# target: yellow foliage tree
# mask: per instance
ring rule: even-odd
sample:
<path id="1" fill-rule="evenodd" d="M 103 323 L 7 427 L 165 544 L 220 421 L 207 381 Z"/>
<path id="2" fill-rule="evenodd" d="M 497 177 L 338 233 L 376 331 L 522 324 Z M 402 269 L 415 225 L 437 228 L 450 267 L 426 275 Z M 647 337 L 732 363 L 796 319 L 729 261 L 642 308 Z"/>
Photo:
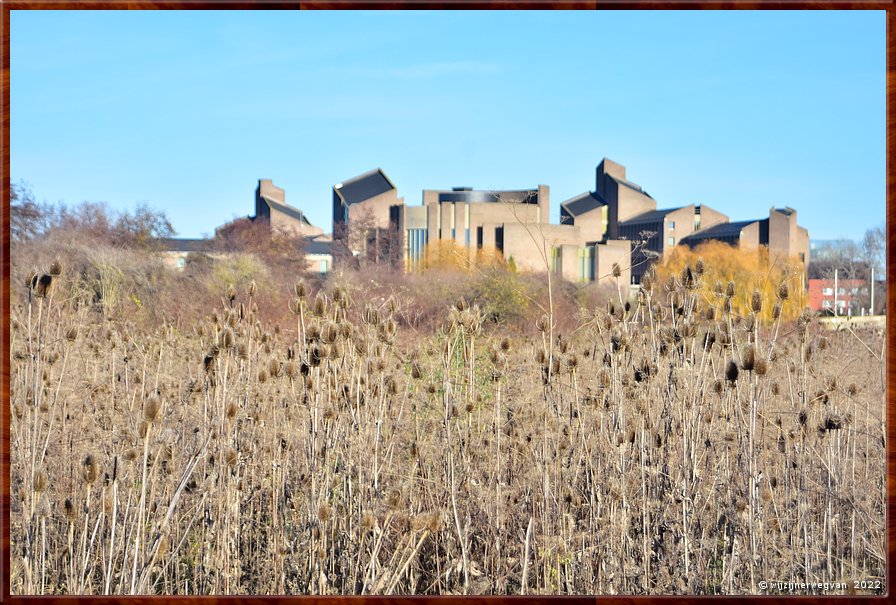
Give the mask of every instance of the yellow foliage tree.
<path id="1" fill-rule="evenodd" d="M 804 268 L 802 263 L 795 258 L 789 259 L 769 255 L 768 247 L 762 246 L 757 249 L 741 249 L 722 242 L 708 241 L 692 249 L 685 246 L 677 246 L 660 261 L 656 268 L 657 279 L 661 285 L 671 277 L 679 278 L 686 267 L 696 268 L 699 260 L 703 265 L 703 274 L 700 280 L 699 291 L 706 304 L 719 305 L 723 299 L 717 292 L 720 287 L 723 294 L 729 282 L 734 282 L 735 293 L 732 299 L 732 312 L 743 316 L 750 312 L 753 293 L 758 290 L 762 298 L 762 311 L 756 315 L 763 321 L 771 321 L 774 306 L 778 299 L 778 293 L 782 284 L 786 284 L 789 298 L 782 303 L 781 320 L 792 319 L 799 315 L 807 300 L 803 285 Z"/>
<path id="2" fill-rule="evenodd" d="M 503 266 L 505 262 L 503 257 L 499 251 L 493 248 L 483 248 L 476 250 L 472 257 L 468 248 L 459 244 L 455 240 L 441 239 L 430 242 L 425 249 L 423 259 L 423 269 L 430 269 L 464 271 L 470 271 L 474 267 L 490 267 Z"/>

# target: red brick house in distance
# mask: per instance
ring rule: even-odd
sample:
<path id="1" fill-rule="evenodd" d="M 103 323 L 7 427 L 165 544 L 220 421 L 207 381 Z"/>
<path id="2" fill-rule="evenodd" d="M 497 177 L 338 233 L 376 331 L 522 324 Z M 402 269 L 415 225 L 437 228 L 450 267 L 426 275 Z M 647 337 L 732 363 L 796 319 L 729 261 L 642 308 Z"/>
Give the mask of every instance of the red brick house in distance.
<path id="1" fill-rule="evenodd" d="M 808 279 L 808 289 L 809 305 L 812 310 L 819 312 L 833 312 L 836 305 L 836 315 L 850 315 L 854 316 L 867 314 L 870 306 L 870 289 L 867 281 L 863 279 L 837 279 L 835 292 L 835 279 Z"/>

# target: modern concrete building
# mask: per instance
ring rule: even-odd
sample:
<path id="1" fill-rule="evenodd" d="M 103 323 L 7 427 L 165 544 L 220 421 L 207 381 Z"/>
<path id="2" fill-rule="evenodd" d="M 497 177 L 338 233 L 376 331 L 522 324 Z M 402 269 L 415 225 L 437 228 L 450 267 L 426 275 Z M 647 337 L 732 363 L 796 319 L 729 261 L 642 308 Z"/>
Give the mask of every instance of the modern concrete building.
<path id="1" fill-rule="evenodd" d="M 284 190 L 274 185 L 270 179 L 260 179 L 255 194 L 255 215 L 252 221 L 262 218 L 268 221 L 272 231 L 277 231 L 305 237 L 321 235 L 324 229 L 312 225 L 301 210 L 287 204 Z"/>
<path id="2" fill-rule="evenodd" d="M 403 206 L 404 202 L 398 195 L 398 190 L 381 169 L 377 168 L 334 185 L 332 191 L 333 225 L 333 237 L 347 246 L 354 256 L 375 262 L 382 260 L 386 256 L 393 254 L 395 225 L 397 218 L 397 208 Z"/>
<path id="3" fill-rule="evenodd" d="M 797 225 L 796 211 L 791 208 L 772 208 L 767 219 L 731 223 L 728 216 L 702 203 L 663 209 L 657 209 L 657 202 L 639 185 L 627 179 L 625 167 L 605 157 L 597 167 L 595 190 L 581 194 L 561 204 L 561 224 L 581 226 L 586 239 L 605 244 L 619 238 L 631 242 L 630 270 L 633 283 L 638 283 L 650 264 L 681 243 L 693 247 L 706 240 L 720 240 L 740 247 L 757 248 L 761 245 L 767 246 L 771 254 L 800 259 L 805 265 L 809 258 L 809 242 L 807 230 Z"/>
<path id="4" fill-rule="evenodd" d="M 166 238 L 159 240 L 159 248 L 163 262 L 170 268 L 181 270 L 185 268 L 190 254 L 202 254 L 213 259 L 219 259 L 228 256 L 227 245 L 222 245 L 222 241 L 231 233 L 241 227 L 260 224 L 269 226 L 270 232 L 286 236 L 305 239 L 302 244 L 307 265 L 306 271 L 325 273 L 331 270 L 333 262 L 330 237 L 324 234 L 322 229 L 311 224 L 302 211 L 286 203 L 285 191 L 274 185 L 270 179 L 259 179 L 255 194 L 255 216 L 243 216 L 215 228 L 215 239 L 205 239 Z"/>
<path id="5" fill-rule="evenodd" d="M 410 271 L 423 267 L 427 249 L 441 242 L 448 242 L 460 249 L 471 262 L 482 251 L 497 253 L 520 270 L 538 272 L 553 271 L 570 281 L 616 283 L 612 275 L 613 264 L 618 264 L 622 272 L 619 283 L 628 284 L 629 242 L 608 240 L 599 243 L 604 204 L 589 200 L 569 204 L 562 211 L 565 218 L 560 224 L 550 224 L 550 191 L 545 184 L 534 188 L 517 190 L 476 190 L 469 187 L 458 187 L 448 190 L 424 190 L 422 206 L 401 206 L 398 210 L 398 226 L 404 238 L 405 267 Z"/>
<path id="6" fill-rule="evenodd" d="M 727 216 L 704 205 L 693 205 L 648 211 L 619 223 L 617 229 L 619 236 L 630 241 L 639 242 L 633 249 L 632 262 L 632 273 L 635 283 L 639 283 L 641 278 L 648 268 L 652 259 L 660 257 L 680 243 L 685 238 L 701 230 L 712 229 L 727 222 Z"/>
<path id="7" fill-rule="evenodd" d="M 798 259 L 804 266 L 808 265 L 810 254 L 808 231 L 797 224 L 797 211 L 789 207 L 781 208 L 771 207 L 769 213 L 769 218 L 718 224 L 713 227 L 694 232 L 682 239 L 681 243 L 693 247 L 708 240 L 718 240 L 743 248 L 756 249 L 760 246 L 767 246 L 771 258 Z"/>

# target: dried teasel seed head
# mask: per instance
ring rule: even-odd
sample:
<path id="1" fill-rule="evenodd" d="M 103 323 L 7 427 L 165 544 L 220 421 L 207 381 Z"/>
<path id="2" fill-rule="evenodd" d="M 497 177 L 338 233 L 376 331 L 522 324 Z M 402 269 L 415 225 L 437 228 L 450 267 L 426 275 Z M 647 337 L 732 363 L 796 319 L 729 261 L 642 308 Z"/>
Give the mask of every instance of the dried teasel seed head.
<path id="1" fill-rule="evenodd" d="M 702 276 L 705 271 L 705 265 L 703 259 L 699 258 L 695 264 L 695 272 L 697 276 Z"/>
<path id="2" fill-rule="evenodd" d="M 47 274 L 43 274 L 38 278 L 37 283 L 34 289 L 34 295 L 38 298 L 46 298 L 49 294 L 50 289 L 53 279 L 51 275 Z"/>
<path id="3" fill-rule="evenodd" d="M 622 273 L 621 268 L 618 263 L 614 262 L 612 266 L 612 275 L 615 279 L 620 277 Z"/>
<path id="4" fill-rule="evenodd" d="M 231 348 L 234 344 L 235 337 L 234 333 L 231 329 L 227 328 L 222 331 L 219 336 L 220 342 L 220 346 L 224 348 Z"/>
<path id="5" fill-rule="evenodd" d="M 320 522 L 325 523 L 329 521 L 331 517 L 331 510 L 329 506 L 325 503 L 319 507 L 318 512 L 318 518 Z"/>
<path id="6" fill-rule="evenodd" d="M 315 298 L 313 305 L 313 311 L 316 315 L 320 316 L 324 316 L 326 313 L 328 302 L 326 295 L 320 292 L 319 291 Z"/>
<path id="7" fill-rule="evenodd" d="M 777 298 L 781 301 L 788 300 L 789 296 L 789 288 L 786 282 L 782 282 L 779 286 L 777 292 Z"/>
<path id="8" fill-rule="evenodd" d="M 337 338 L 339 334 L 339 330 L 336 324 L 332 322 L 327 322 L 323 327 L 320 332 L 320 340 L 325 344 L 332 344 Z"/>
<path id="9" fill-rule="evenodd" d="M 681 283 L 685 289 L 690 290 L 694 289 L 697 285 L 696 278 L 692 269 L 688 264 L 682 271 L 680 278 Z"/>
<path id="10" fill-rule="evenodd" d="M 754 369 L 756 360 L 756 353 L 754 345 L 748 345 L 745 349 L 742 358 L 742 368 L 746 371 L 751 371 Z"/>
<path id="11" fill-rule="evenodd" d="M 42 493 L 47 490 L 48 484 L 48 479 L 46 474 L 44 470 L 39 470 L 34 474 L 33 479 L 32 488 L 34 492 L 38 494 Z"/>
<path id="12" fill-rule="evenodd" d="M 751 310 L 755 313 L 760 313 L 762 309 L 762 295 L 758 289 L 753 291 L 751 298 Z"/>
<path id="13" fill-rule="evenodd" d="M 644 292 L 648 292 L 648 293 L 652 290 L 653 286 L 653 278 L 649 272 L 642 277 L 641 282 L 641 288 Z"/>
<path id="14" fill-rule="evenodd" d="M 98 468 L 94 457 L 92 454 L 88 454 L 84 459 L 82 463 L 82 478 L 87 484 L 91 484 L 95 482 L 98 476 Z"/>
<path id="15" fill-rule="evenodd" d="M 65 334 L 66 339 L 70 342 L 74 342 L 77 339 L 79 331 L 76 325 L 68 328 Z"/>
<path id="16" fill-rule="evenodd" d="M 761 358 L 756 360 L 754 368 L 754 373 L 758 376 L 763 376 L 767 373 L 768 369 L 768 362 L 763 358 Z"/>
<path id="17" fill-rule="evenodd" d="M 736 291 L 736 286 L 733 281 L 729 281 L 727 284 L 725 293 L 726 297 L 731 298 L 735 295 Z"/>
<path id="18" fill-rule="evenodd" d="M 75 522 L 77 518 L 77 512 L 72 502 L 71 498 L 65 498 L 63 505 L 64 513 L 67 520 L 71 523 Z"/>
<path id="19" fill-rule="evenodd" d="M 730 382 L 734 382 L 738 379 L 739 371 L 738 366 L 734 360 L 729 360 L 726 369 L 726 379 Z"/>
<path id="20" fill-rule="evenodd" d="M 162 403 L 159 397 L 155 395 L 152 395 L 145 401 L 143 410 L 144 418 L 147 422 L 153 422 L 160 412 Z"/>
<path id="21" fill-rule="evenodd" d="M 50 265 L 48 272 L 51 276 L 56 277 L 60 275 L 62 271 L 62 266 L 59 260 L 54 260 Z"/>
<path id="22" fill-rule="evenodd" d="M 248 296 L 251 298 L 255 296 L 256 296 L 258 289 L 257 285 L 255 281 L 256 280 L 252 280 L 248 288 Z"/>
<path id="23" fill-rule="evenodd" d="M 542 315 L 536 322 L 536 328 L 538 331 L 543 333 L 547 331 L 550 325 L 550 321 L 547 315 Z"/>
<path id="24" fill-rule="evenodd" d="M 294 293 L 298 299 L 304 299 L 308 296 L 309 292 L 309 288 L 307 284 L 304 279 L 300 279 L 295 283 L 294 288 Z"/>

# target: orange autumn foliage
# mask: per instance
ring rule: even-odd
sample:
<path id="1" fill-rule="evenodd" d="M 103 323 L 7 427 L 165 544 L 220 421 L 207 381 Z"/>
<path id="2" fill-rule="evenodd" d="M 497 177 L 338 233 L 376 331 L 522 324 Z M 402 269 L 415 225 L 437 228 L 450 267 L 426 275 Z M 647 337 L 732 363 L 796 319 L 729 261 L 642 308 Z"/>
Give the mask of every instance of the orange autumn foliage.
<path id="1" fill-rule="evenodd" d="M 735 292 L 731 300 L 732 311 L 741 316 L 749 314 L 754 291 L 758 291 L 762 299 L 762 310 L 756 315 L 763 322 L 772 322 L 773 307 L 778 300 L 778 293 L 782 284 L 786 284 L 789 298 L 781 303 L 781 320 L 796 318 L 808 301 L 804 288 L 804 266 L 795 258 L 790 259 L 770 255 L 767 247 L 763 246 L 753 250 L 737 248 L 723 242 L 709 241 L 691 249 L 685 246 L 677 246 L 656 265 L 658 283 L 665 283 L 670 277 L 679 278 L 686 267 L 696 268 L 699 260 L 703 262 L 703 274 L 699 280 L 698 289 L 705 303 L 719 306 L 725 298 L 717 293 L 724 292 L 729 282 L 734 282 Z"/>

